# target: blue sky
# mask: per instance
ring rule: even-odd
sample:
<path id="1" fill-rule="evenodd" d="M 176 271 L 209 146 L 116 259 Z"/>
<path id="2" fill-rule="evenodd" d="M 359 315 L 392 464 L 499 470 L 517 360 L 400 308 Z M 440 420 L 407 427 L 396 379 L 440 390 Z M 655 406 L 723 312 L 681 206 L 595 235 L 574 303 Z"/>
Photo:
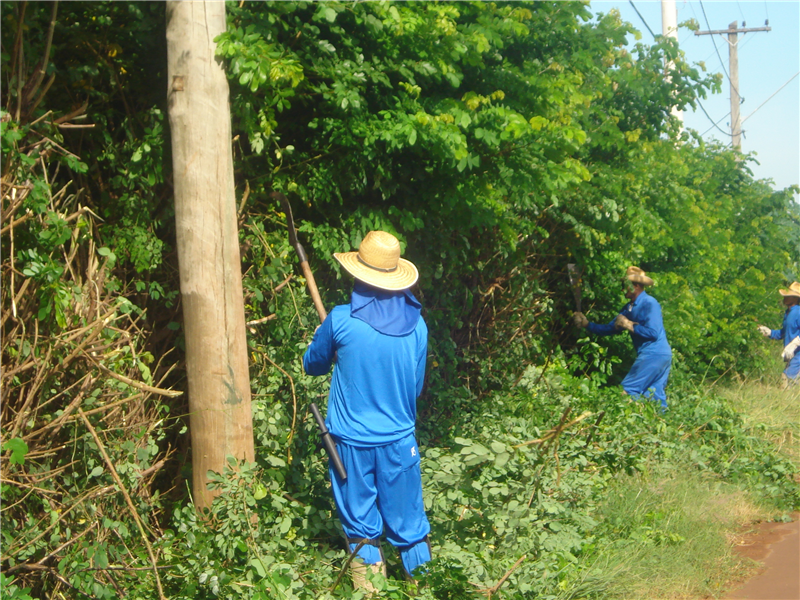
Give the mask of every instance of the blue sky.
<path id="1" fill-rule="evenodd" d="M 762 27 L 768 18 L 771 31 L 739 35 L 739 93 L 744 99 L 740 109 L 743 130 L 742 149 L 745 153 L 755 152 L 760 165 L 749 163 L 756 179 L 772 179 L 777 190 L 800 182 L 800 74 L 800 2 L 796 0 L 769 1 L 689 0 L 675 0 L 678 24 L 693 18 L 699 23 L 701 31 L 723 29 L 736 20 L 740 28 L 745 21 L 748 27 Z M 706 139 L 716 139 L 730 144 L 730 84 L 725 74 L 729 73 L 727 36 L 697 35 L 685 28 L 680 28 L 678 34 L 679 42 L 689 64 L 704 62 L 709 72 L 722 73 L 724 78 L 721 92 L 701 101 L 711 120 L 700 110 L 684 113 L 684 125 L 699 132 Z M 636 0 L 632 2 L 617 0 L 591 0 L 591 9 L 593 13 L 607 12 L 612 8 L 618 9 L 622 17 L 642 33 L 642 43 L 652 43 L 653 38 L 645 24 L 656 34 L 661 34 L 661 0 Z"/>

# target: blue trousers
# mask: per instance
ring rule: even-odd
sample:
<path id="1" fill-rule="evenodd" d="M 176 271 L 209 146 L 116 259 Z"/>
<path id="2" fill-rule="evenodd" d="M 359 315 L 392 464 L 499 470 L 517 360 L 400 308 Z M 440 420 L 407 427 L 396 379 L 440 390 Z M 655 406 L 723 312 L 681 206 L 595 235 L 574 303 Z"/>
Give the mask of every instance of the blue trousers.
<path id="1" fill-rule="evenodd" d="M 412 575 L 415 569 L 431 559 L 427 538 L 430 528 L 423 505 L 419 451 L 413 434 L 401 440 L 385 446 L 373 447 L 356 447 L 337 441 L 337 448 L 347 473 L 347 480 L 343 482 L 333 468 L 329 469 L 336 508 L 345 533 L 349 539 L 378 540 L 384 532 L 388 541 L 400 550 L 401 559 L 407 572 Z M 379 548 L 372 545 L 362 545 L 357 554 L 367 565 L 382 561 Z M 350 542 L 350 552 L 359 544 Z"/>
<path id="2" fill-rule="evenodd" d="M 642 397 L 649 398 L 653 397 L 661 403 L 662 408 L 667 408 L 666 394 L 665 390 L 671 368 L 672 354 L 643 354 L 638 356 L 630 370 L 621 383 L 624 390 L 632 397 Z"/>
<path id="3" fill-rule="evenodd" d="M 787 364 L 785 369 L 783 373 L 791 380 L 793 379 L 797 379 L 800 374 L 800 351 L 797 351 L 794 356 Z"/>

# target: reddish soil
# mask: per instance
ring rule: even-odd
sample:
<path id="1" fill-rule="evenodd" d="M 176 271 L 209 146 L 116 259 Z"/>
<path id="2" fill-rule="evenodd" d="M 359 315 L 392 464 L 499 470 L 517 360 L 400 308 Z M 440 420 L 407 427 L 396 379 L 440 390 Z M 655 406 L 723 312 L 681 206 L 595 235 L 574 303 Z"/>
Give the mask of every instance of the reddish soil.
<path id="1" fill-rule="evenodd" d="M 800 513 L 793 513 L 793 523 L 760 523 L 752 533 L 746 535 L 736 549 L 740 555 L 764 564 L 760 572 L 726 596 L 724 600 L 800 600 Z"/>

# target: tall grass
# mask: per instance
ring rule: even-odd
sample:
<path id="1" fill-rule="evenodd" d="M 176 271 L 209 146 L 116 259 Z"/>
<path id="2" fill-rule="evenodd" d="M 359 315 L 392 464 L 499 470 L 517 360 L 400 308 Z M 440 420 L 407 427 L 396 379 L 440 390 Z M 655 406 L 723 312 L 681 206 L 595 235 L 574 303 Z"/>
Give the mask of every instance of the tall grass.
<path id="1" fill-rule="evenodd" d="M 750 524 L 779 517 L 779 510 L 743 486 L 724 482 L 709 472 L 700 472 L 687 462 L 678 461 L 669 463 L 651 463 L 642 472 L 631 475 L 621 474 L 614 479 L 598 511 L 607 533 L 600 539 L 609 541 L 597 548 L 593 572 L 604 574 L 607 584 L 599 597 L 631 600 L 716 598 L 725 593 L 733 581 L 742 580 L 757 570 L 758 564 L 738 556 L 732 550 Z M 778 452 L 800 466 L 800 386 L 785 389 L 759 381 L 743 381 L 723 387 L 714 386 L 714 393 L 723 397 L 741 414 L 748 434 L 770 441 Z"/>
<path id="2" fill-rule="evenodd" d="M 778 452 L 788 457 L 795 464 L 800 466 L 800 385 L 795 385 L 785 389 L 759 381 L 744 381 L 739 384 L 719 389 L 718 392 L 729 400 L 732 404 L 743 416 L 746 424 L 765 438 L 773 442 Z"/>
<path id="3" fill-rule="evenodd" d="M 648 600 L 714 597 L 723 591 L 734 573 L 738 576 L 746 575 L 750 567 L 730 551 L 735 533 L 748 523 L 763 518 L 766 514 L 743 490 L 700 473 L 686 465 L 672 464 L 667 466 L 655 465 L 641 474 L 619 476 L 610 487 L 608 495 L 600 510 L 612 542 L 598 553 L 598 563 L 613 574 L 605 597 Z"/>

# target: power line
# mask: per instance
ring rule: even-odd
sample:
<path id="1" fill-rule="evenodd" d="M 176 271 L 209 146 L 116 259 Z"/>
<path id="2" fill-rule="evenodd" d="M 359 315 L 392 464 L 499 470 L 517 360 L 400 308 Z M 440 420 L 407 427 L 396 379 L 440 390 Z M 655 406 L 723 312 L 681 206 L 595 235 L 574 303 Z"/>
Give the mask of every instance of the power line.
<path id="1" fill-rule="evenodd" d="M 712 127 L 706 130 L 701 136 L 701 137 L 710 131 L 715 128 L 725 135 L 732 136 L 732 134 L 718 127 L 718 123 L 724 119 L 731 114 L 730 112 L 717 121 L 715 122 L 710 116 L 698 98 L 698 104 L 706 116 L 712 124 Z"/>
<path id="2" fill-rule="evenodd" d="M 736 2 L 736 3 L 743 20 L 744 21 L 746 21 L 746 18 L 743 12 L 738 0 Z"/>
<path id="3" fill-rule="evenodd" d="M 727 79 L 730 81 L 730 76 L 729 76 L 722 59 L 715 42 L 715 41 L 712 35 L 712 43 L 714 46 L 715 51 L 719 59 L 722 69 L 725 74 Z M 703 4 L 702 0 L 699 1 L 708 29 L 711 30 L 710 24 Z M 737 92 L 738 95 L 738 89 Z"/>
<path id="4" fill-rule="evenodd" d="M 731 134 L 718 127 L 718 123 L 730 115 L 731 113 L 729 112 L 715 123 L 698 99 L 698 104 L 708 119 L 712 122 L 712 126 L 701 134 L 701 137 L 705 136 L 709 131 L 715 128 L 727 136 L 731 136 Z M 757 108 L 741 121 L 742 124 L 760 109 L 800 74 L 800 70 L 790 78 Z"/>
<path id="5" fill-rule="evenodd" d="M 800 71 L 798 71 L 777 90 L 751 113 L 741 121 L 742 124 L 754 114 L 778 93 L 787 85 L 800 74 Z"/>
<path id="6" fill-rule="evenodd" d="M 726 77 L 728 77 L 728 74 L 725 68 L 725 65 L 716 45 L 714 38 L 712 36 L 712 43 L 719 60 L 722 68 L 725 73 Z M 708 30 L 711 30 L 710 23 L 705 10 L 702 0 L 699 0 L 699 4 L 700 4 L 705 21 L 707 25 Z"/>
<path id="7" fill-rule="evenodd" d="M 631 5 L 646 27 L 647 29 L 653 37 L 654 38 L 656 37 L 656 33 L 655 35 L 652 30 L 633 2 L 632 0 L 629 0 L 630 5 Z"/>
<path id="8" fill-rule="evenodd" d="M 738 150 L 741 144 L 742 133 L 740 115 L 740 106 L 743 100 L 738 89 L 739 81 L 738 63 L 739 45 L 738 34 L 764 31 L 768 32 L 772 30 L 769 26 L 750 28 L 745 27 L 740 28 L 736 21 L 730 23 L 726 29 L 711 30 L 702 0 L 699 0 L 709 29 L 705 31 L 695 31 L 695 35 L 707 35 L 728 34 L 727 42 L 729 46 L 729 65 L 730 73 L 725 71 L 730 83 L 731 95 L 730 101 L 731 105 L 731 114 L 732 146 Z M 714 47 L 717 52 L 721 65 L 725 70 L 715 42 Z"/>
<path id="9" fill-rule="evenodd" d="M 756 39 L 755 36 L 751 36 L 751 37 L 747 39 L 742 43 L 741 42 L 740 49 L 746 48 L 745 47 L 754 39 Z"/>
<path id="10" fill-rule="evenodd" d="M 723 130 L 718 127 L 717 124 L 730 115 L 732 113 L 729 112 L 718 121 L 715 123 L 708 129 L 701 134 L 701 137 L 705 136 L 705 135 L 713 129 L 716 128 L 718 129 L 724 134 L 732 137 L 730 133 Z"/>
<path id="11" fill-rule="evenodd" d="M 741 43 L 740 48 L 744 48 L 748 44 L 754 39 L 757 39 L 753 36 L 749 37 L 745 41 Z M 708 60 L 716 53 L 718 56 L 718 50 L 717 52 L 715 47 L 715 51 L 713 51 L 709 54 L 707 55 L 703 61 L 704 63 L 709 61 Z M 724 71 L 724 66 L 723 69 Z"/>
<path id="12" fill-rule="evenodd" d="M 698 16 L 695 10 L 694 5 L 693 3 L 689 2 L 689 6 L 691 9 L 693 14 L 697 20 L 699 20 Z"/>

